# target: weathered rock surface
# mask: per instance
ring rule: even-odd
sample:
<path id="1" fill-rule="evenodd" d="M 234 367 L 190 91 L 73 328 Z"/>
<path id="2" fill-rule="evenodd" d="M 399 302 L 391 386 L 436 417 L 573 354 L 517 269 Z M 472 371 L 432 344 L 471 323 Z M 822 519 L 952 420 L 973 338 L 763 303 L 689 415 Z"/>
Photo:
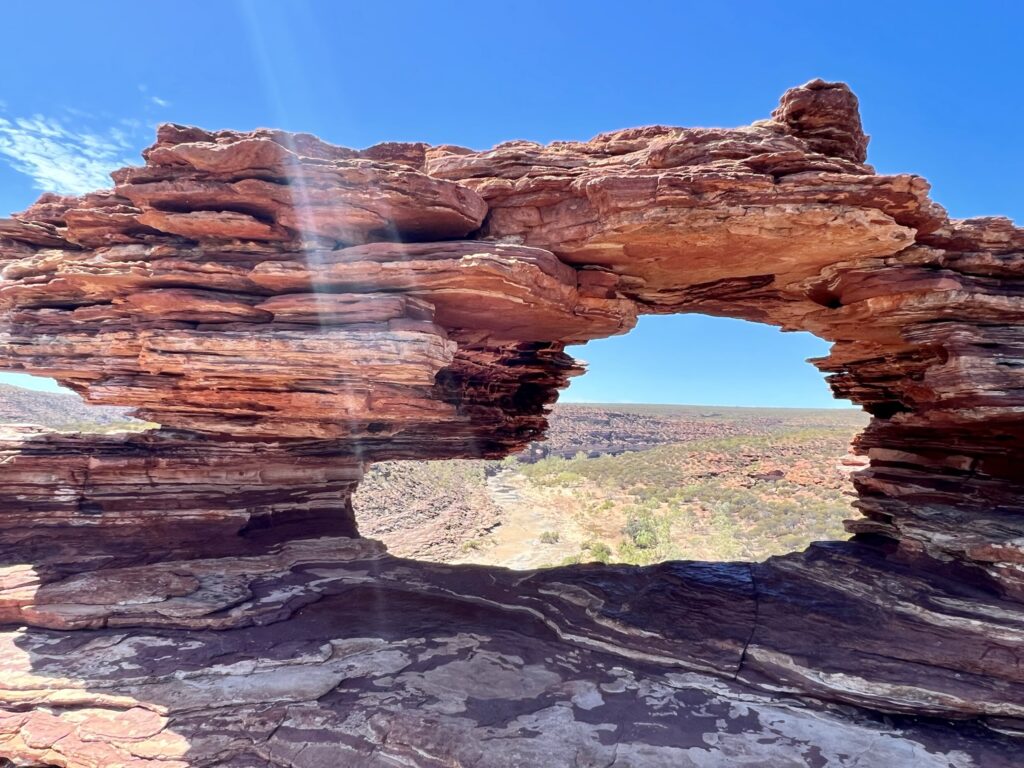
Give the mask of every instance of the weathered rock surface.
<path id="1" fill-rule="evenodd" d="M 834 545 L 762 564 L 675 563 L 649 568 L 592 565 L 525 573 L 469 566 L 445 566 L 395 559 L 369 539 L 295 539 L 246 555 L 169 559 L 151 565 L 101 568 L 34 586 L 32 607 L 23 607 L 21 621 L 36 628 L 5 633 L 0 664 L 0 747 L 11 757 L 61 765 L 325 765 L 330 761 L 366 766 L 471 764 L 492 765 L 871 765 L 1012 766 L 1020 750 L 1012 739 L 968 725 L 955 727 L 921 718 L 991 715 L 990 725 L 1012 731 L 1024 683 L 1005 666 L 1019 646 L 1024 624 L 994 598 L 946 579 L 897 571 L 876 553 L 856 545 Z M 30 590 L 23 584 L 6 585 L 0 596 L 8 605 Z M 898 713 L 882 720 L 849 704 Z"/>
<path id="2" fill-rule="evenodd" d="M 113 189 L 70 199 L 49 195 L 0 226 L 0 367 L 53 376 L 95 403 L 133 406 L 164 429 L 134 437 L 10 434 L 0 447 L 3 653 L 0 699 L 0 755 L 24 764 L 141 765 L 357 765 L 1013 765 L 1020 748 L 1001 735 L 1024 732 L 1024 480 L 1024 233 L 1005 219 L 949 220 L 919 176 L 874 174 L 853 94 L 844 86 L 815 81 L 787 93 L 772 118 L 739 129 L 638 128 L 544 146 L 519 141 L 482 151 L 392 143 L 357 152 L 274 130 L 243 133 L 163 126 L 142 167 L 115 172 Z M 754 565 L 671 564 L 649 569 L 583 567 L 536 573 L 434 566 L 392 559 L 354 533 L 349 496 L 366 462 L 385 459 L 502 456 L 539 437 L 558 389 L 582 370 L 563 346 L 628 330 L 639 313 L 705 312 L 811 331 L 836 344 L 820 364 L 838 396 L 854 399 L 875 417 L 859 443 L 872 463 L 854 478 L 864 518 L 850 523 L 856 540 Z M 942 719 L 917 722 L 879 719 L 877 713 Z"/>

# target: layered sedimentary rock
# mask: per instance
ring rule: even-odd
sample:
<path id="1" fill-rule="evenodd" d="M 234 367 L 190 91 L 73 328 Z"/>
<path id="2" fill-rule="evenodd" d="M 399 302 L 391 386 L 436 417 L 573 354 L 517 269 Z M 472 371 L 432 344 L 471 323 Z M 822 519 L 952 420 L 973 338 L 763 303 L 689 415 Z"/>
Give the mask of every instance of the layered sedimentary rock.
<path id="1" fill-rule="evenodd" d="M 34 433 L 4 435 L 0 542 L 5 562 L 0 614 L 12 627 L 0 701 L 0 754 L 44 764 L 318 765 L 341 748 L 356 765 L 520 765 L 558 745 L 580 765 L 760 764 L 813 759 L 839 765 L 894 764 L 912 754 L 923 765 L 1008 765 L 1014 750 L 998 734 L 1024 731 L 1024 488 L 1019 471 L 1024 455 L 1024 233 L 1003 219 L 949 220 L 919 176 L 874 174 L 853 95 L 843 86 L 816 81 L 786 93 L 771 118 L 739 129 L 638 128 L 543 146 L 520 140 L 483 151 L 389 143 L 358 152 L 279 131 L 230 132 L 163 125 L 142 166 L 115 172 L 113 189 L 75 198 L 50 196 L 0 225 L 0 366 L 54 377 L 95 403 L 131 406 L 163 428 L 145 436 L 101 438 Z M 543 435 L 547 407 L 579 367 L 564 346 L 629 330 L 640 313 L 704 312 L 810 331 L 835 344 L 821 366 L 837 395 L 861 404 L 874 418 L 859 443 L 872 463 L 854 478 L 862 517 L 849 523 L 854 540 L 754 565 L 668 565 L 650 569 L 580 567 L 527 575 L 397 561 L 356 536 L 348 497 L 365 464 L 379 459 L 502 456 Z M 881 723 L 871 712 L 974 720 L 992 727 Z M 653 722 L 666 711 L 676 718 L 673 734 L 626 723 Z"/>
<path id="2" fill-rule="evenodd" d="M 240 552 L 238 536 L 257 537 L 260 531 L 281 526 L 309 534 L 355 536 L 356 528 L 350 497 L 363 473 L 360 458 L 327 449 L 319 440 L 283 443 L 197 440 L 195 434 L 166 431 L 83 436 L 28 427 L 13 427 L 0 429 L 0 459 L 4 480 L 0 500 L 4 513 L 0 522 L 0 546 L 7 561 L 24 557 L 36 572 L 71 573 L 82 566 L 81 558 L 93 559 L 96 565 L 143 563 L 180 553 Z"/>

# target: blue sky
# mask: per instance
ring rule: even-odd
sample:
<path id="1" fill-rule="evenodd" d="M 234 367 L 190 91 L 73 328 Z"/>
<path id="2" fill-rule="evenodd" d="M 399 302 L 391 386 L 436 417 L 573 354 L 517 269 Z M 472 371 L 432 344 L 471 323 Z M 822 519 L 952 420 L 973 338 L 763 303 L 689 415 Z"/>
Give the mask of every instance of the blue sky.
<path id="1" fill-rule="evenodd" d="M 1019 142 L 1024 109 L 1020 48 L 1024 11 L 1014 2 L 860 2 L 632 2 L 614 5 L 597 2 L 233 2 L 117 3 L 15 2 L 4 7 L 6 36 L 0 55 L 0 214 L 25 208 L 44 189 L 79 192 L 104 183 L 107 170 L 137 159 L 159 121 L 174 121 L 212 128 L 272 126 L 312 132 L 334 143 L 360 147 L 384 140 L 419 140 L 484 148 L 506 139 L 586 139 L 601 131 L 640 124 L 741 125 L 768 115 L 785 89 L 817 76 L 849 82 L 859 96 L 870 143 L 869 160 L 881 172 L 914 171 L 931 180 L 934 196 L 956 216 L 1003 214 L 1024 222 L 1024 155 Z M 577 353 L 591 362 L 591 371 L 569 388 L 568 399 L 763 405 L 830 405 L 833 401 L 819 374 L 801 360 L 824 353 L 828 345 L 802 334 L 787 334 L 735 321 L 693 317 L 646 318 L 631 335 L 589 344 Z"/>

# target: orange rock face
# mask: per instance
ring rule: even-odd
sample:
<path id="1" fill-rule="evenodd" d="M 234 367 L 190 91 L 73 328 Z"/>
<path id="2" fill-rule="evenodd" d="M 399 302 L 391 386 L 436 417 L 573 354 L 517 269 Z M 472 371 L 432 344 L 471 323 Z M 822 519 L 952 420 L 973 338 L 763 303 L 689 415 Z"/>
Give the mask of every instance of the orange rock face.
<path id="1" fill-rule="evenodd" d="M 581 367 L 563 352 L 566 345 L 628 331 L 643 313 L 704 312 L 814 332 L 835 345 L 819 362 L 837 396 L 854 400 L 875 417 L 859 443 L 871 464 L 854 476 L 862 518 L 849 523 L 855 542 L 713 577 L 660 573 L 657 577 L 707 593 L 709 605 L 678 619 L 709 626 L 699 638 L 656 623 L 657 600 L 635 610 L 601 592 L 640 576 L 622 571 L 590 580 L 568 569 L 563 583 L 535 591 L 492 575 L 490 586 L 450 585 L 447 570 L 419 572 L 419 614 L 445 595 L 534 614 L 552 588 L 573 605 L 601 605 L 560 635 L 635 660 L 700 669 L 758 686 L 890 712 L 993 719 L 1003 732 L 1021 731 L 1024 570 L 1024 232 L 1004 219 L 949 220 L 919 176 L 874 174 L 854 95 L 843 85 L 816 81 L 787 92 L 771 118 L 737 129 L 637 128 L 600 135 L 589 142 L 509 143 L 481 152 L 449 146 L 389 143 L 358 152 L 280 131 L 231 132 L 163 125 L 142 166 L 115 172 L 113 189 L 70 199 L 50 195 L 0 225 L 0 367 L 57 378 L 92 402 L 132 406 L 163 429 L 132 439 L 8 434 L 2 444 L 0 530 L 11 569 L 0 583 L 0 618 L 40 628 L 166 627 L 235 629 L 263 622 L 293 620 L 300 605 L 347 590 L 375 568 L 398 590 L 409 572 L 375 552 L 358 567 L 288 548 L 303 535 L 355 536 L 348 496 L 366 462 L 394 458 L 499 457 L 519 449 L 544 433 L 547 407 Z M 60 738 L 89 742 L 71 711 L 0 722 L 18 759 L 54 760 Z M 209 558 L 251 556 L 259 578 L 236 573 L 221 593 Z M 228 765 L 215 736 L 189 730 L 188 705 L 168 727 Z M 612 643 L 601 622 L 655 626 Z M 414 728 L 403 759 L 428 765 Z M 864 649 L 842 648 L 836 634 L 862 638 Z M 173 600 L 166 612 L 123 608 Z M 358 755 L 380 748 L 363 730 Z M 228 632 L 235 655 L 250 641 Z M 124 699 L 133 707 L 146 696 L 134 688 Z"/>

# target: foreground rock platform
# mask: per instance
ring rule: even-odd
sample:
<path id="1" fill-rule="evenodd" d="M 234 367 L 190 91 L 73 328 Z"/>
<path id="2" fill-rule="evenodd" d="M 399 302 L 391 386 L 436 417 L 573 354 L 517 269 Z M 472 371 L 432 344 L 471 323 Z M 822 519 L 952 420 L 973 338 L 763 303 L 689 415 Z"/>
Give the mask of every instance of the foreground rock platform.
<path id="1" fill-rule="evenodd" d="M 814 81 L 786 93 L 771 118 L 738 129 L 637 128 L 544 146 L 518 140 L 481 152 L 450 146 L 386 144 L 358 151 L 279 131 L 232 132 L 163 125 L 142 166 L 116 171 L 113 188 L 72 199 L 50 195 L 0 225 L 0 367 L 54 377 L 93 403 L 133 406 L 161 429 L 141 435 L 72 435 L 22 428 L 0 434 L 0 755 L 18 765 L 369 765 L 840 765 L 1006 766 L 1019 764 L 1024 724 L 1024 234 L 1005 219 L 949 220 L 919 176 L 874 174 L 854 95 L 844 85 Z M 874 418 L 857 445 L 871 463 L 854 477 L 859 517 L 847 524 L 854 538 L 759 564 L 674 563 L 651 568 L 581 566 L 537 572 L 432 565 L 394 558 L 357 533 L 349 499 L 366 466 L 375 460 L 505 456 L 541 436 L 558 390 L 583 371 L 564 346 L 628 331 L 641 313 L 703 312 L 806 330 L 835 343 L 819 362 L 836 394 L 862 405 Z"/>
<path id="2" fill-rule="evenodd" d="M 470 566 L 444 566 L 393 558 L 374 540 L 320 536 L 261 548 L 247 541 L 246 552 L 93 570 L 41 583 L 9 569 L 0 599 L 25 627 L 0 636 L 0 744 L 7 755 L 37 765 L 213 766 L 579 765 L 596 766 L 815 765 L 1014 766 L 1020 755 L 1018 728 L 1024 682 L 1006 680 L 1005 665 L 1019 647 L 1024 620 L 999 613 L 999 603 L 952 581 L 895 572 L 871 549 L 837 543 L 763 563 L 669 563 L 647 568 L 593 565 L 528 572 Z M 109 548 L 94 540 L 86 549 L 103 558 Z M 54 554 L 52 573 L 67 556 Z"/>

